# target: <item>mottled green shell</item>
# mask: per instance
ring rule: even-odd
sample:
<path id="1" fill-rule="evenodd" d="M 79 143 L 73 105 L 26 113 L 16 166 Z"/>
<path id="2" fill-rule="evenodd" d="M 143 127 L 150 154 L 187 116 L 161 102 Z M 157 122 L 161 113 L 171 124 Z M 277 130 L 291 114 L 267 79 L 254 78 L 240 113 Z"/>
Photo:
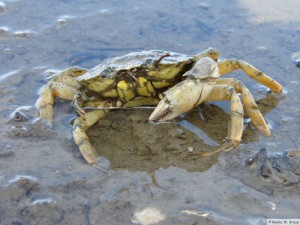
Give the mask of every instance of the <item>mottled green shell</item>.
<path id="1" fill-rule="evenodd" d="M 182 75 L 187 71 L 193 67 L 196 58 L 187 56 L 182 54 L 171 52 L 156 50 L 152 50 L 150 51 L 146 51 L 130 53 L 126 55 L 109 59 L 100 64 L 81 76 L 77 78 L 81 86 L 78 91 L 89 99 L 93 99 L 100 100 L 104 98 L 114 98 L 126 102 L 142 98 L 156 98 L 158 93 L 160 93 L 167 88 L 174 85 L 182 80 Z"/>
<path id="2" fill-rule="evenodd" d="M 157 71 L 159 65 L 164 66 L 179 66 L 183 64 L 189 64 L 193 61 L 193 57 L 191 57 L 178 53 L 159 50 L 151 50 L 149 51 L 135 52 L 124 55 L 124 56 L 112 58 L 107 60 L 93 68 L 85 74 L 77 79 L 80 81 L 86 81 L 96 79 L 100 77 L 103 78 L 113 78 L 123 71 L 131 71 L 135 69 L 145 72 Z M 143 74 L 143 76 L 147 76 L 148 72 L 147 74 Z M 172 77 L 168 77 L 168 79 L 172 79 Z"/>

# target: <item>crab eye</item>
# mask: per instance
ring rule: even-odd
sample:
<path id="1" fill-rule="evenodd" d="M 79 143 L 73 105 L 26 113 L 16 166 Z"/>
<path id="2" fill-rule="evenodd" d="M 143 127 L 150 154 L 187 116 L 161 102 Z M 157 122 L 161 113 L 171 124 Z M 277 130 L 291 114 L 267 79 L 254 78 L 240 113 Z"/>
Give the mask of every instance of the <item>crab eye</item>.
<path id="1" fill-rule="evenodd" d="M 132 72 L 137 72 L 137 68 L 133 68 L 129 71 Z"/>

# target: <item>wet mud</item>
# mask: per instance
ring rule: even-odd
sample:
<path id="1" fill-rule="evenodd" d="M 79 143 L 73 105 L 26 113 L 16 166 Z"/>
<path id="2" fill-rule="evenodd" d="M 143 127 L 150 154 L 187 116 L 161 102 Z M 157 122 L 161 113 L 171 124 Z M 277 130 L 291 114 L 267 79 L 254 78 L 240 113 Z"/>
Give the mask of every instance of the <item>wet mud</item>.
<path id="1" fill-rule="evenodd" d="M 295 0 L 274 1 L 271 6 L 258 0 L 200 1 L 154 1 L 150 4 L 144 1 L 87 1 L 79 3 L 75 1 L 0 1 L 0 127 L 0 224 L 209 224 L 235 224 L 256 225 L 267 224 L 267 218 L 299 218 L 299 150 L 300 146 L 299 65 L 299 2 Z M 70 103 L 63 100 L 57 100 L 55 105 L 53 130 L 46 126 L 38 117 L 34 106 L 40 88 L 46 83 L 46 78 L 54 72 L 72 66 L 91 68 L 109 57 L 119 56 L 129 52 L 154 49 L 168 50 L 191 55 L 201 52 L 209 47 L 216 47 L 221 53 L 221 59 L 234 57 L 248 62 L 260 69 L 283 85 L 284 91 L 280 94 L 270 93 L 268 89 L 252 80 L 239 70 L 227 76 L 242 80 L 254 96 L 272 131 L 272 137 L 264 137 L 256 129 L 245 115 L 245 127 L 240 147 L 236 150 L 204 158 L 199 154 L 214 150 L 225 141 L 230 117 L 230 107 L 228 102 L 209 102 L 176 119 L 173 123 L 153 125 L 148 122 L 152 109 L 114 110 L 88 130 L 88 136 L 101 156 L 102 167 L 97 168 L 87 165 L 73 141 L 70 124 L 76 115 Z"/>

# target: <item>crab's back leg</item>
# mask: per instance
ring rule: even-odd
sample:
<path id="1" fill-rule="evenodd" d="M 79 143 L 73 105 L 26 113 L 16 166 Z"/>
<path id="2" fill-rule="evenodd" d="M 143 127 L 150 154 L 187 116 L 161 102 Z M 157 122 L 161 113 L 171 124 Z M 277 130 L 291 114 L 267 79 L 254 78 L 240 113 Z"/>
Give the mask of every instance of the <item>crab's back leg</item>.
<path id="1" fill-rule="evenodd" d="M 243 106 L 240 99 L 237 94 L 235 90 L 232 86 L 223 84 L 225 85 L 219 84 L 221 85 L 215 85 L 212 90 L 210 94 L 206 99 L 208 101 L 229 100 L 230 98 L 231 110 L 231 119 L 227 137 L 228 138 L 227 142 L 222 145 L 216 150 L 212 152 L 202 154 L 201 156 L 207 156 L 223 151 L 228 151 L 238 146 L 241 140 L 242 135 L 243 131 L 244 115 Z"/>
<path id="2" fill-rule="evenodd" d="M 262 84 L 270 88 L 273 92 L 278 93 L 282 92 L 282 86 L 276 81 L 259 70 L 253 66 L 246 62 L 241 60 L 235 59 L 225 59 L 225 60 L 218 62 L 218 64 L 220 75 L 223 75 L 237 69 L 242 69 L 248 76 Z"/>
<path id="3" fill-rule="evenodd" d="M 53 114 L 53 108 L 55 97 L 58 97 L 67 100 L 72 100 L 76 92 L 77 81 L 76 81 L 75 77 L 84 74 L 87 70 L 77 67 L 73 67 L 75 68 L 70 68 L 62 71 L 55 76 L 42 88 L 40 92 L 40 96 L 36 103 L 36 107 L 39 111 L 39 116 L 44 119 L 48 122 L 49 126 L 52 126 Z"/>
<path id="4" fill-rule="evenodd" d="M 220 55 L 219 51 L 216 49 L 211 47 L 206 50 L 200 53 L 195 56 L 195 59 L 198 60 L 201 58 L 205 57 L 209 57 L 215 61 L 217 62 Z"/>
<path id="5" fill-rule="evenodd" d="M 271 136 L 271 132 L 263 116 L 259 110 L 257 105 L 251 93 L 245 85 L 239 80 L 232 78 L 221 78 L 216 81 L 216 84 L 227 84 L 235 88 L 236 92 L 241 93 L 242 101 L 245 110 L 248 115 L 251 119 L 252 122 L 256 128 L 267 136 Z"/>

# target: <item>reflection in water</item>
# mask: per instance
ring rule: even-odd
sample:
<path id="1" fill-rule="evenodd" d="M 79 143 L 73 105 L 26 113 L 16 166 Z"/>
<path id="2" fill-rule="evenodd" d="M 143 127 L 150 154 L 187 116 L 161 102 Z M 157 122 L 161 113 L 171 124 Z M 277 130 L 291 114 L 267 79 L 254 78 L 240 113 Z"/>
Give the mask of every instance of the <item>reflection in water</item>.
<path id="1" fill-rule="evenodd" d="M 212 146 L 219 146 L 219 144 L 213 140 L 208 136 L 207 136 L 205 132 L 203 132 L 200 128 L 196 126 L 192 123 L 186 120 L 184 120 L 178 123 L 178 124 L 188 130 L 189 130 L 196 135 L 206 144 Z"/>
<path id="2" fill-rule="evenodd" d="M 265 96 L 265 97 L 261 99 L 256 102 L 261 112 L 264 116 L 268 113 L 278 105 L 279 101 L 280 100 L 278 95 L 271 93 L 270 93 Z"/>

